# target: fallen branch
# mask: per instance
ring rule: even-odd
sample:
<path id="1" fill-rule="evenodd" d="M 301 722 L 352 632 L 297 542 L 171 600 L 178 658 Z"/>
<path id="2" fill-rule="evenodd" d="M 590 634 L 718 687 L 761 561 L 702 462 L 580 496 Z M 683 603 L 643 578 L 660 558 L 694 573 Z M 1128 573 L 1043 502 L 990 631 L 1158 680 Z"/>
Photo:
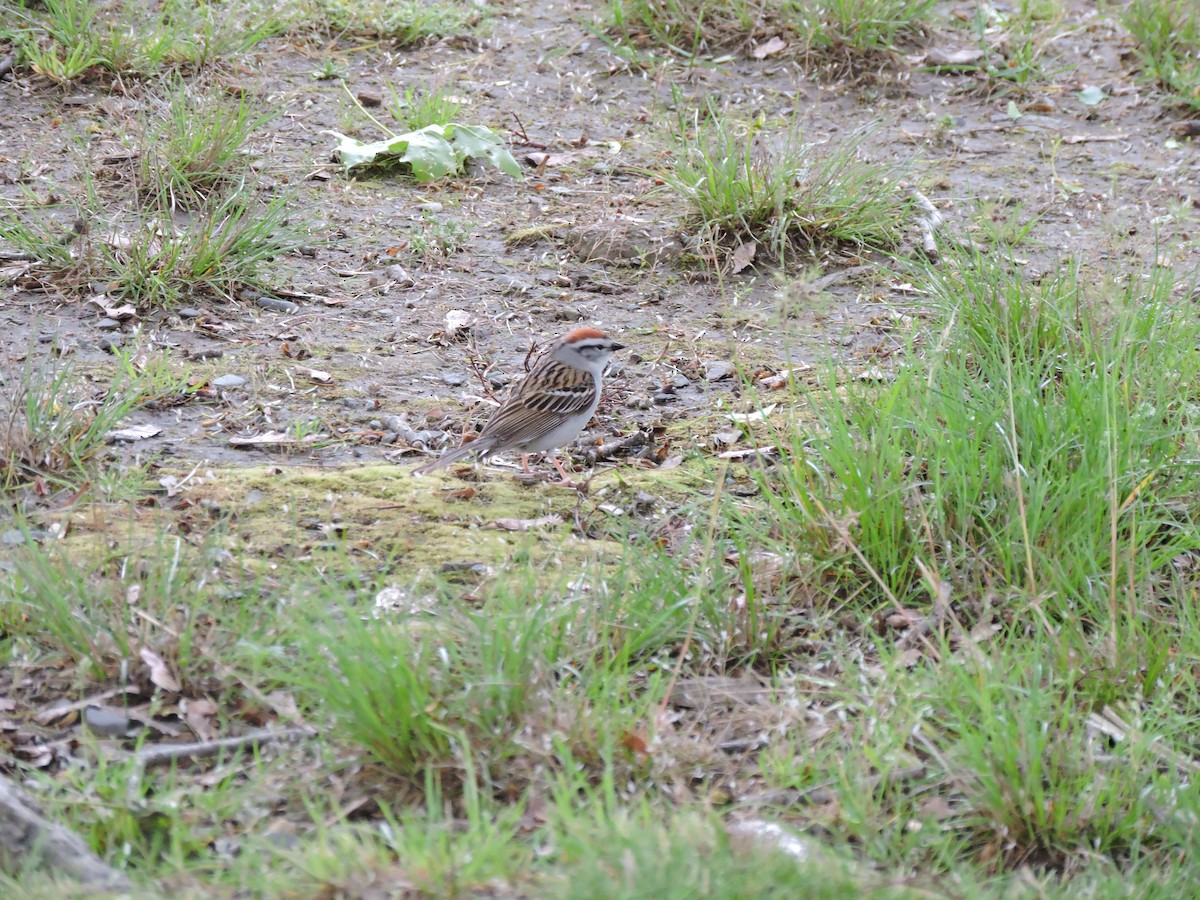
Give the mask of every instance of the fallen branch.
<path id="1" fill-rule="evenodd" d="M 108 866 L 79 836 L 62 826 L 45 819 L 29 802 L 15 784 L 8 777 L 0 776 L 0 865 L 5 871 L 16 874 L 36 867 L 51 873 L 68 877 L 80 883 L 111 891 L 129 891 L 133 885 L 124 874 Z"/>
<path id="2" fill-rule="evenodd" d="M 144 768 L 161 765 L 180 760 L 193 760 L 213 757 L 225 752 L 250 747 L 255 748 L 287 740 L 313 736 L 315 732 L 310 728 L 295 727 L 280 730 L 262 729 L 231 737 L 210 741 L 176 744 L 164 744 L 142 749 L 135 754 L 134 758 Z"/>

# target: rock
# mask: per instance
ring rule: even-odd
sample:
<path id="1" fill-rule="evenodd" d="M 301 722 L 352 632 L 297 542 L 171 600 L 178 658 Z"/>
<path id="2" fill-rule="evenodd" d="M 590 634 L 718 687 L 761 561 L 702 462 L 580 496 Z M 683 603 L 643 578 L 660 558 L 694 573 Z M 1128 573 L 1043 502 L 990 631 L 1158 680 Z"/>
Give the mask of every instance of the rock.
<path id="1" fill-rule="evenodd" d="M 386 278 L 398 284 L 409 285 L 415 285 L 415 280 L 409 272 L 401 265 L 394 263 L 387 266 L 384 271 Z"/>
<path id="2" fill-rule="evenodd" d="M 653 403 L 656 405 L 664 405 L 677 399 L 674 395 L 666 393 L 656 393 L 652 398 Z"/>
<path id="3" fill-rule="evenodd" d="M 185 307 L 178 310 L 179 317 L 183 319 L 195 319 L 201 317 L 202 313 L 200 310 L 192 307 Z"/>
<path id="4" fill-rule="evenodd" d="M 458 372 L 443 372 L 440 377 L 442 382 L 449 386 L 454 387 L 461 386 L 466 383 L 466 376 Z"/>
<path id="5" fill-rule="evenodd" d="M 298 312 L 300 308 L 299 305 L 290 301 L 278 298 L 265 296 L 256 296 L 253 302 L 258 306 L 265 309 L 287 314 L 293 314 Z"/>
<path id="6" fill-rule="evenodd" d="M 442 203 L 434 201 L 422 203 L 417 205 L 417 209 L 418 209 L 424 212 L 434 213 L 441 212 L 444 207 Z"/>
<path id="7" fill-rule="evenodd" d="M 132 720 L 120 710 L 95 705 L 86 707 L 83 711 L 81 720 L 84 727 L 96 735 L 104 737 L 122 737 L 129 731 L 133 724 Z"/>
<path id="8" fill-rule="evenodd" d="M 211 382 L 212 386 L 221 389 L 234 389 L 242 386 L 246 384 L 246 379 L 236 375 L 231 374 L 227 374 L 214 379 Z"/>
<path id="9" fill-rule="evenodd" d="M 124 341 L 124 335 L 118 333 L 112 335 L 106 336 L 97 343 L 97 348 L 108 353 L 113 353 L 123 345 Z"/>
<path id="10" fill-rule="evenodd" d="M 120 321 L 108 317 L 104 317 L 96 322 L 96 328 L 102 331 L 109 331 L 120 328 Z"/>
<path id="11" fill-rule="evenodd" d="M 677 374 L 672 377 L 671 382 L 674 388 L 679 389 L 685 388 L 689 386 L 690 380 L 685 376 L 681 374 Z"/>
<path id="12" fill-rule="evenodd" d="M 356 95 L 359 102 L 365 107 L 370 108 L 374 108 L 382 106 L 383 102 L 383 96 L 381 92 L 373 89 L 363 88 Z"/>

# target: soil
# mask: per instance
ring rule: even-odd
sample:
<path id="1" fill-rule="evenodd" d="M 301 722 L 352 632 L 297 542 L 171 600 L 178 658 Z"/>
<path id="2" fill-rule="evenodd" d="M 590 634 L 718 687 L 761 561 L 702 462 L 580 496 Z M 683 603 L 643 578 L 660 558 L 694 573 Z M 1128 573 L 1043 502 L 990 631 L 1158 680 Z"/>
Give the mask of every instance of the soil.
<path id="1" fill-rule="evenodd" d="M 973 74 L 939 74 L 922 66 L 927 54 L 969 48 L 972 3 L 949 4 L 947 24 L 873 71 L 837 79 L 784 51 L 759 61 L 741 52 L 717 62 L 632 69 L 586 26 L 601 13 L 589 3 L 498 5 L 483 38 L 454 38 L 413 50 L 348 39 L 317 47 L 311 37 L 277 37 L 196 84 L 251 97 L 281 113 L 253 137 L 262 194 L 287 191 L 298 219 L 310 224 L 311 247 L 274 263 L 271 282 L 292 292 L 296 312 L 264 310 L 251 296 L 166 310 L 142 310 L 115 330 L 101 331 L 99 306 L 11 288 L 0 303 L 6 369 L 52 352 L 107 381 L 113 340 L 186 363 L 194 381 L 234 374 L 246 380 L 239 388 L 211 388 L 189 404 L 142 409 L 128 423 L 161 428 L 155 437 L 120 446 L 126 460 L 203 461 L 214 464 L 407 462 L 458 439 L 465 413 L 512 381 L 531 347 L 581 323 L 605 328 L 631 348 L 614 369 L 610 390 L 586 442 L 628 433 L 634 425 L 712 450 L 720 446 L 703 414 L 726 408 L 741 390 L 726 361 L 753 375 L 834 357 L 847 367 L 868 370 L 902 346 L 922 308 L 904 271 L 920 246 L 918 228 L 896 258 L 825 253 L 803 274 L 761 266 L 722 276 L 685 265 L 678 254 L 686 212 L 652 175 L 668 163 L 668 119 L 713 100 L 736 116 L 782 118 L 797 110 L 807 140 L 823 143 L 869 127 L 864 154 L 905 168 L 947 218 L 946 231 L 1000 249 L 995 237 L 1033 220 L 1031 237 L 1015 252 L 1036 276 L 1078 259 L 1098 278 L 1155 264 L 1192 268 L 1196 148 L 1171 136 L 1171 117 L 1134 72 L 1130 40 L 1114 16 L 1078 1 L 1041 58 L 1042 77 L 1022 86 Z M 555 157 L 519 181 L 480 168 L 462 180 L 423 185 L 396 176 L 352 181 L 330 159 L 333 129 L 378 138 L 349 96 L 442 87 L 467 101 L 458 118 L 507 132 L 518 160 L 543 151 Z M 76 167 L 124 137 L 144 106 L 160 101 L 138 83 L 91 82 L 61 89 L 38 77 L 8 76 L 0 85 L 8 126 L 0 135 L 0 198 L 11 204 L 70 195 L 80 184 Z M 460 249 L 420 256 L 412 248 L 435 224 L 455 222 L 465 236 Z M 309 440 L 236 446 L 230 440 L 283 432 Z M 1100 86 L 1107 98 L 1088 106 L 1076 92 Z M 314 77 L 328 59 L 345 80 Z M 83 134 L 92 153 L 72 153 Z M 526 240 L 505 241 L 525 229 L 536 229 Z"/>

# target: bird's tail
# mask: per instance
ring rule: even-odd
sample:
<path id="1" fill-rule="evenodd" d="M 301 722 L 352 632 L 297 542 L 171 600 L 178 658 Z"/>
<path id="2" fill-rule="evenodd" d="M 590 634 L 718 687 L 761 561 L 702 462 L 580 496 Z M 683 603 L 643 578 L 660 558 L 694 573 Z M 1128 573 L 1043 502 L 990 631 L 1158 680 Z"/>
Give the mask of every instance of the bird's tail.
<path id="1" fill-rule="evenodd" d="M 442 456 L 412 470 L 411 475 L 422 476 L 466 457 L 486 453 L 488 448 L 483 445 L 478 445 L 472 441 L 445 453 Z"/>

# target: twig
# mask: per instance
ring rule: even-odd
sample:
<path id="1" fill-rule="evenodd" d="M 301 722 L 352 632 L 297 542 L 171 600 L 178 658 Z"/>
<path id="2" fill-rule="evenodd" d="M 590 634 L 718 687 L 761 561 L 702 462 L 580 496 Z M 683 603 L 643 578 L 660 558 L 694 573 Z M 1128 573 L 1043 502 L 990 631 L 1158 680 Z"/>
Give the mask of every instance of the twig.
<path id="1" fill-rule="evenodd" d="M 146 768 L 183 759 L 194 760 L 214 757 L 226 751 L 237 750 L 247 747 L 259 747 L 286 740 L 313 736 L 317 733 L 310 728 L 293 727 L 279 730 L 260 729 L 241 735 L 210 741 L 176 744 L 162 744 L 138 751 L 134 756 L 137 763 Z"/>

